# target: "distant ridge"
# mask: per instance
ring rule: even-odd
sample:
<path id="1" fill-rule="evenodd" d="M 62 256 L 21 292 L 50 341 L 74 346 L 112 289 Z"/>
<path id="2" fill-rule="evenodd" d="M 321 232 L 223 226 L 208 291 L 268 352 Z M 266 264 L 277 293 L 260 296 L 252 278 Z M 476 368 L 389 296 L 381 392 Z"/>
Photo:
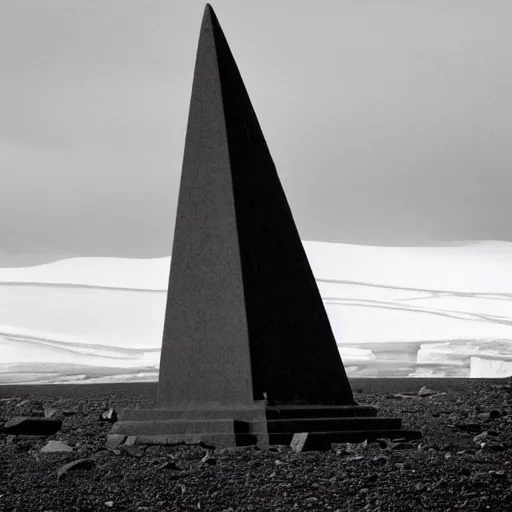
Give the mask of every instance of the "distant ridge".
<path id="1" fill-rule="evenodd" d="M 416 247 L 397 247 L 363 246 L 326 242 L 302 241 L 317 280 L 340 280 L 383 285 L 431 289 L 447 289 L 484 292 L 487 280 L 495 280 L 498 274 L 503 284 L 503 291 L 508 292 L 511 287 L 506 283 L 512 280 L 512 243 L 499 241 L 463 241 L 444 246 Z M 0 285 L 23 286 L 53 286 L 113 289 L 111 290 L 167 291 L 170 256 L 158 258 L 76 257 L 30 267 L 0 268 Z M 473 290 L 468 289 L 468 281 L 463 272 L 471 272 Z M 425 266 L 429 271 L 425 276 Z"/>

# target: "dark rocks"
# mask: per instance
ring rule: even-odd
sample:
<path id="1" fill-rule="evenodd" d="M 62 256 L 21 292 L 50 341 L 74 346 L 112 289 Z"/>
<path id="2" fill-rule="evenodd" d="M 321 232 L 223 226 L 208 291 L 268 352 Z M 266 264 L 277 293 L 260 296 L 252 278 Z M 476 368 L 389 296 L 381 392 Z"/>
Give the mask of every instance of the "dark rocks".
<path id="1" fill-rule="evenodd" d="M 375 439 L 374 442 L 379 445 L 379 447 L 383 449 L 387 448 L 391 441 L 389 439 L 379 438 L 377 439 Z"/>
<path id="2" fill-rule="evenodd" d="M 110 408 L 110 409 L 103 412 L 102 413 L 99 418 L 99 421 L 103 421 L 111 423 L 113 423 L 117 422 L 117 415 L 116 411 L 112 408 Z"/>
<path id="3" fill-rule="evenodd" d="M 15 435 L 53 435 L 61 429 L 62 425 L 62 420 L 53 418 L 35 417 L 25 417 L 21 416 L 19 417 L 15 417 L 5 423 L 3 427 L 3 433 Z"/>
<path id="4" fill-rule="evenodd" d="M 106 444 L 105 442 L 105 447 L 108 449 L 113 449 L 118 446 L 123 444 L 126 440 L 127 436 L 120 434 L 108 434 Z"/>
<path id="5" fill-rule="evenodd" d="M 508 450 L 509 448 L 510 450 L 510 445 L 506 446 L 508 445 L 501 443 L 489 443 L 488 445 L 488 449 L 497 452 L 503 452 Z"/>
<path id="6" fill-rule="evenodd" d="M 418 492 L 424 492 L 426 489 L 426 485 L 423 483 L 420 482 L 415 485 L 415 491 Z"/>
<path id="7" fill-rule="evenodd" d="M 57 480 L 60 481 L 66 476 L 69 471 L 82 470 L 90 470 L 96 467 L 96 463 L 93 459 L 89 458 L 85 458 L 83 459 L 78 459 L 68 463 L 61 467 L 57 472 Z"/>
<path id="8" fill-rule="evenodd" d="M 405 392 L 397 393 L 390 395 L 386 395 L 387 398 L 398 399 L 412 399 L 420 397 L 420 398 L 441 396 L 447 393 L 442 392 L 438 392 L 424 386 L 417 392 Z"/>
<path id="9" fill-rule="evenodd" d="M 44 406 L 43 402 L 39 400 L 35 400 L 25 399 L 16 405 L 17 412 L 17 416 L 43 417 L 45 416 L 44 411 Z"/>
<path id="10" fill-rule="evenodd" d="M 253 511 L 326 510 L 389 512 L 453 510 L 457 511 L 504 510 L 503 505 L 512 501 L 511 453 L 512 425 L 505 414 L 493 419 L 491 424 L 477 421 L 477 414 L 504 407 L 505 397 L 485 383 L 468 381 L 467 389 L 429 399 L 416 397 L 415 402 L 421 404 L 406 420 L 415 428 L 421 427 L 424 433 L 420 446 L 414 441 L 381 439 L 365 443 L 337 444 L 329 451 L 294 453 L 289 446 L 276 447 L 275 451 L 250 447 L 231 450 L 216 450 L 196 445 L 150 446 L 144 450 L 135 439 L 119 438 L 111 450 L 105 449 L 110 424 L 97 421 L 106 400 L 117 409 L 150 404 L 105 397 L 88 400 L 85 408 L 79 408 L 79 401 L 53 399 L 46 402 L 47 408 L 89 411 L 64 418 L 61 429 L 51 439 L 73 446 L 73 453 L 40 453 L 41 448 L 48 442 L 47 436 L 0 435 L 1 503 L 6 510 L 43 510 L 56 512 L 65 506 L 69 510 L 107 510 L 106 502 L 114 502 L 112 510 L 219 510 L 228 509 Z M 385 400 L 385 381 L 375 384 L 383 389 L 363 397 L 365 402 L 377 405 L 382 416 L 399 416 L 410 401 Z M 75 473 L 70 469 L 58 483 L 54 474 L 66 462 L 71 462 L 74 458 L 95 460 L 95 467 Z M 15 400 L 0 402 L 0 417 L 10 418 L 18 411 Z M 476 423 L 490 428 L 472 432 L 450 427 L 454 423 Z M 484 431 L 488 434 L 483 448 L 472 439 Z M 200 462 L 206 454 L 217 463 Z M 431 411 L 441 411 L 441 416 L 433 418 Z M 392 445 L 407 443 L 411 449 Z M 435 388 L 444 391 L 436 381 Z"/>
<path id="11" fill-rule="evenodd" d="M 473 441 L 476 445 L 481 446 L 481 445 L 486 439 L 488 435 L 488 432 L 486 431 L 483 432 L 473 437 Z"/>
<path id="12" fill-rule="evenodd" d="M 427 386 L 423 386 L 418 392 L 418 396 L 421 397 L 426 397 L 434 395 L 439 395 L 439 393 L 426 387 Z"/>
<path id="13" fill-rule="evenodd" d="M 464 432 L 478 433 L 482 432 L 483 428 L 481 424 L 477 423 L 458 423 L 454 425 L 454 427 L 459 430 L 466 431 Z"/>
<path id="14" fill-rule="evenodd" d="M 47 418 L 57 418 L 62 415 L 62 411 L 57 410 L 59 409 L 45 407 L 44 410 L 44 417 Z"/>
<path id="15" fill-rule="evenodd" d="M 217 464 L 217 461 L 215 457 L 214 458 L 211 452 L 207 452 L 201 460 L 199 464 L 200 465 L 208 465 L 212 466 Z"/>
<path id="16" fill-rule="evenodd" d="M 411 399 L 416 397 L 417 395 L 410 393 L 395 393 L 397 394 L 389 395 L 388 398 L 401 399 Z"/>
<path id="17" fill-rule="evenodd" d="M 416 446 L 409 442 L 405 441 L 400 441 L 402 442 L 395 442 L 390 444 L 390 448 L 393 450 L 407 450 L 416 449 Z"/>
<path id="18" fill-rule="evenodd" d="M 289 446 L 293 452 L 298 453 L 309 451 L 325 451 L 331 449 L 331 444 L 329 440 L 324 436 L 312 433 L 295 433 Z"/>
<path id="19" fill-rule="evenodd" d="M 126 454 L 130 456 L 139 458 L 143 456 L 144 454 L 137 446 L 133 445 L 124 445 L 121 447 L 121 451 Z"/>
<path id="20" fill-rule="evenodd" d="M 490 475 L 495 477 L 498 478 L 507 480 L 507 472 L 504 470 L 490 470 L 489 473 Z"/>
<path id="21" fill-rule="evenodd" d="M 388 461 L 388 457 L 387 457 L 383 455 L 378 455 L 372 459 L 376 464 L 381 465 L 385 465 Z"/>
<path id="22" fill-rule="evenodd" d="M 160 465 L 158 467 L 159 470 L 168 470 L 166 469 L 175 470 L 180 470 L 180 469 L 174 460 L 169 460 L 167 461 L 166 461 Z"/>

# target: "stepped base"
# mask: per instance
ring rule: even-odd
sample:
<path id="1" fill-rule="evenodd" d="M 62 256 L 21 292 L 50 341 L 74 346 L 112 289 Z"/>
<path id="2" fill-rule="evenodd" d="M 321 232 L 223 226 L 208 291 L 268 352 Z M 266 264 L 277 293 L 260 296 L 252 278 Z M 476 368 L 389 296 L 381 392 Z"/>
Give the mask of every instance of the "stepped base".
<path id="1" fill-rule="evenodd" d="M 203 443 L 217 448 L 257 445 L 261 447 L 290 444 L 294 434 L 306 432 L 318 439 L 322 445 L 339 442 L 360 442 L 366 439 L 371 440 L 381 438 L 403 438 L 416 439 L 421 438 L 421 432 L 401 429 L 401 418 L 378 418 L 376 408 L 366 406 L 268 406 L 263 402 L 257 402 L 252 405 L 244 406 L 222 406 L 213 404 L 201 406 L 178 408 L 174 407 L 147 409 L 124 409 L 118 413 L 119 420 L 110 431 L 109 438 L 121 440 L 125 436 L 136 436 L 138 444 L 188 444 Z"/>

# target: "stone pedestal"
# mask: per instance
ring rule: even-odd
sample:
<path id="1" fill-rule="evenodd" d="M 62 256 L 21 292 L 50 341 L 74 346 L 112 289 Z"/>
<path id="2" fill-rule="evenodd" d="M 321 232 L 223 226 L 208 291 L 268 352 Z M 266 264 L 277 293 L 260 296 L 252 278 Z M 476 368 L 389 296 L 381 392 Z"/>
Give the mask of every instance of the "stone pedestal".
<path id="1" fill-rule="evenodd" d="M 169 407 L 149 409 L 128 409 L 120 411 L 120 421 L 111 429 L 111 435 L 136 436 L 138 444 L 157 444 L 202 443 L 216 447 L 231 447 L 255 445 L 266 447 L 270 445 L 289 445 L 294 434 L 306 432 L 324 441 L 326 447 L 332 443 L 361 441 L 382 438 L 420 438 L 419 432 L 401 429 L 401 418 L 377 417 L 377 410 L 369 406 L 268 406 L 264 401 L 250 406 L 221 406 L 212 404 L 208 406 L 184 408 Z"/>

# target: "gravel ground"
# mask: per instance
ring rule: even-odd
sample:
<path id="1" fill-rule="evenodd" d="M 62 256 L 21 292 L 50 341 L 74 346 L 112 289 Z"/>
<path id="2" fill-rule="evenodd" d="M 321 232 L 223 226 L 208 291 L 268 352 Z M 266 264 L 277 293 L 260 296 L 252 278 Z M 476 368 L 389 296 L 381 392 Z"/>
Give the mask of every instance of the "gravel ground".
<path id="1" fill-rule="evenodd" d="M 42 439 L 0 434 L 0 511 L 171 511 L 194 510 L 217 511 L 290 511 L 296 510 L 367 511 L 512 511 L 512 379 L 497 381 L 464 381 L 455 388 L 432 379 L 428 386 L 436 393 L 426 396 L 400 394 L 395 382 L 393 390 L 380 379 L 362 389 L 352 383 L 357 402 L 379 407 L 379 416 L 401 416 L 405 427 L 423 431 L 423 439 L 409 442 L 389 442 L 334 445 L 330 451 L 294 453 L 287 447 L 274 447 L 269 450 L 250 448 L 208 451 L 200 446 L 136 447 L 106 451 L 104 444 L 111 424 L 97 419 L 109 408 L 151 406 L 153 399 L 140 397 L 135 400 L 106 395 L 87 398 L 23 395 L 17 391 L 13 397 L 0 399 L 0 426 L 12 417 L 26 414 L 41 415 L 50 408 L 65 412 L 63 426 L 57 434 Z M 39 451 L 49 440 L 62 440 L 74 449 L 68 453 L 43 453 Z M 69 470 L 59 479 L 57 471 L 68 462 L 84 458 L 89 460 L 81 469 Z"/>

